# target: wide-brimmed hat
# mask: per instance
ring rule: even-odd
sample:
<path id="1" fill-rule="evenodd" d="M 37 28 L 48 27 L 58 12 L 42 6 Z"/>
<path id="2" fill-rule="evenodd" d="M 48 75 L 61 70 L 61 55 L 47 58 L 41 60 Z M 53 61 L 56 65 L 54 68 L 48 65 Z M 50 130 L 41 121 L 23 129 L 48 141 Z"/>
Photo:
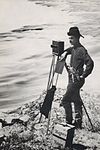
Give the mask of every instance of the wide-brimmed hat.
<path id="1" fill-rule="evenodd" d="M 80 32 L 78 28 L 79 27 L 71 27 L 69 30 L 69 32 L 67 32 L 68 36 L 71 36 L 72 35 L 76 37 L 80 37 L 80 36 L 84 38 L 84 36 L 80 34 Z"/>

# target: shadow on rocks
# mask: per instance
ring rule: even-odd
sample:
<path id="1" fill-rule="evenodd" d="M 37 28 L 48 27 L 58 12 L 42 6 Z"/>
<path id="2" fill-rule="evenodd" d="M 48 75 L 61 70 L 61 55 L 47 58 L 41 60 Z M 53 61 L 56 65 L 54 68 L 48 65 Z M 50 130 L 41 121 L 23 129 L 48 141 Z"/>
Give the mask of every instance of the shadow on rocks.
<path id="1" fill-rule="evenodd" d="M 78 150 L 86 150 L 88 147 L 81 144 L 73 144 L 73 149 Z"/>

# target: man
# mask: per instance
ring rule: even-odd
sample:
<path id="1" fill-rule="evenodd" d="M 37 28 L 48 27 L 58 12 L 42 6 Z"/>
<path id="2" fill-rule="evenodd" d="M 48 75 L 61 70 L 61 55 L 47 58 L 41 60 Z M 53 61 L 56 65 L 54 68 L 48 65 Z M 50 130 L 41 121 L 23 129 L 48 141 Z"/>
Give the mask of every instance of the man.
<path id="1" fill-rule="evenodd" d="M 83 45 L 81 45 L 80 41 L 80 37 L 84 37 L 80 34 L 78 27 L 72 27 L 68 30 L 70 31 L 66 34 L 68 34 L 70 43 L 71 43 L 72 47 L 69 48 L 64 51 L 66 51 L 65 60 L 67 56 L 67 55 L 71 54 L 70 64 L 70 68 L 67 68 L 67 70 L 69 73 L 69 81 L 65 95 L 64 95 L 62 100 L 62 104 L 65 110 L 66 118 L 66 122 L 72 124 L 73 119 L 72 112 L 72 103 L 74 103 L 75 115 L 75 120 L 74 124 L 77 128 L 81 128 L 82 126 L 82 103 L 80 95 L 80 90 L 82 86 L 83 86 L 85 82 L 85 78 L 92 72 L 94 64 L 93 61 L 89 55 L 87 51 Z M 85 68 L 84 70 L 84 66 L 85 64 Z"/>

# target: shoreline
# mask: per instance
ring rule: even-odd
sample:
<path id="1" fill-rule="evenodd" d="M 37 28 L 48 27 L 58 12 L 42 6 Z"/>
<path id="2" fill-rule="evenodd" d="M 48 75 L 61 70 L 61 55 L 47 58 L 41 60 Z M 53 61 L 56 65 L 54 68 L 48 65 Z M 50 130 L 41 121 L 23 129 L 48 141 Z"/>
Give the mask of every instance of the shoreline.
<path id="1" fill-rule="evenodd" d="M 8 146 L 8 150 L 12 150 L 10 149 L 14 148 L 14 150 L 22 149 L 29 150 L 37 150 L 41 149 L 45 150 L 53 150 L 54 146 L 52 142 L 52 134 L 53 126 L 54 128 L 56 122 L 60 123 L 61 122 L 65 123 L 65 118 L 64 109 L 61 107 L 59 107 L 60 102 L 63 94 L 65 93 L 65 89 L 60 89 L 59 87 L 55 93 L 54 99 L 51 111 L 51 115 L 49 131 L 48 137 L 46 134 L 47 124 L 47 120 L 43 116 L 41 124 L 39 121 L 40 115 L 39 110 L 40 106 L 44 100 L 45 95 L 46 93 L 45 91 L 34 101 L 25 104 L 13 110 L 2 113 L 2 115 L 1 119 L 5 119 L 6 123 L 11 123 L 13 119 L 13 123 L 10 127 L 9 125 L 2 128 L 0 130 L 3 136 L 5 135 L 5 140 L 0 146 L 2 146 L 0 150 L 4 150 L 4 147 Z M 86 149 L 89 150 L 100 149 L 100 121 L 99 117 L 100 115 L 99 104 L 96 104 L 96 99 L 98 102 L 99 97 L 92 94 L 81 91 L 81 95 L 85 106 L 94 126 L 95 130 L 95 132 L 91 132 L 91 126 L 88 121 L 87 117 L 84 111 L 83 112 L 83 122 L 82 127 L 83 127 L 80 131 L 79 129 L 75 131 L 74 144 L 79 144 L 84 146 L 88 148 Z"/>

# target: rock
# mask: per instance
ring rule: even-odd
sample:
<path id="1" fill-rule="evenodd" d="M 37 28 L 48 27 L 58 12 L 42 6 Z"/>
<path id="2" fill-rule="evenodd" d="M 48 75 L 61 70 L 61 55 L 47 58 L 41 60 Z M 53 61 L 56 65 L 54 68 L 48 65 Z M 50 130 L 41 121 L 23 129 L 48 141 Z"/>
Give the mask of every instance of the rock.
<path id="1" fill-rule="evenodd" d="M 29 116 L 28 115 L 24 115 L 19 118 L 24 122 L 27 122 L 29 120 Z"/>

